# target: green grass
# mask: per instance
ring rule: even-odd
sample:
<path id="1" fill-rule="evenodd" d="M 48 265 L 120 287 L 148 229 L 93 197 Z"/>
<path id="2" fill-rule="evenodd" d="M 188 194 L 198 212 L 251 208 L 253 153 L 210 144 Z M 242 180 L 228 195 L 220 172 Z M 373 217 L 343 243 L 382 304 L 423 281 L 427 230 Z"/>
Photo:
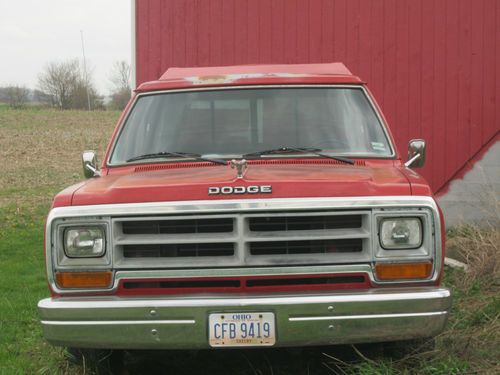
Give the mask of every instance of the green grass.
<path id="1" fill-rule="evenodd" d="M 51 347 L 41 339 L 41 330 L 37 317 L 36 305 L 39 300 L 47 295 L 42 247 L 43 235 L 42 231 L 43 225 L 42 216 L 17 218 L 10 207 L 0 210 L 0 214 L 4 219 L 2 223 L 3 230 L 0 239 L 0 272 L 1 276 L 0 293 L 0 373 L 11 374 L 22 374 L 33 373 L 44 368 L 50 368 L 54 370 L 62 361 L 61 351 Z"/>
<path id="2" fill-rule="evenodd" d="M 43 340 L 36 307 L 39 300 L 48 296 L 45 274 L 45 265 L 43 249 L 43 235 L 44 221 L 53 196 L 64 187 L 81 179 L 79 159 L 82 150 L 90 146 L 102 152 L 120 113 L 114 112 L 95 112 L 91 113 L 74 111 L 64 112 L 41 108 L 29 108 L 22 110 L 13 110 L 5 106 L 0 106 L 0 159 L 2 163 L 2 172 L 0 176 L 0 375 L 21 374 L 66 374 L 81 373 L 80 368 L 71 368 L 66 361 L 62 349 L 51 346 Z"/>
<path id="3" fill-rule="evenodd" d="M 90 374 L 90 370 L 68 365 L 63 349 L 48 345 L 43 339 L 36 308 L 37 301 L 49 295 L 46 285 L 43 247 L 43 223 L 53 195 L 64 187 L 82 178 L 79 158 L 82 149 L 95 148 L 102 153 L 119 114 L 115 112 L 62 112 L 44 109 L 11 110 L 0 106 L 0 157 L 2 161 L 2 172 L 0 176 L 0 375 L 23 374 Z M 472 228 L 452 232 L 448 246 L 457 248 L 464 259 L 468 259 L 472 269 L 469 273 L 447 269 L 443 284 L 453 289 L 454 297 L 453 311 L 446 331 L 438 337 L 436 351 L 397 360 L 386 357 L 376 347 L 360 347 L 355 350 L 349 347 L 310 348 L 302 350 L 252 350 L 150 353 L 126 355 L 128 374 L 154 373 L 191 374 L 308 374 L 443 374 L 489 374 L 500 373 L 500 308 L 498 268 L 498 226 L 496 231 L 485 232 Z M 491 258 L 474 257 L 478 249 Z"/>

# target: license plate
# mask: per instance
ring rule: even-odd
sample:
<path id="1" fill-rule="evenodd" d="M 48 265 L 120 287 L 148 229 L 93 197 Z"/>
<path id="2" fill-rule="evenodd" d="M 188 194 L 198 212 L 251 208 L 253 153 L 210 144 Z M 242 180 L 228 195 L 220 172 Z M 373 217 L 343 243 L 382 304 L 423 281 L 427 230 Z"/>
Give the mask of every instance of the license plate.
<path id="1" fill-rule="evenodd" d="M 275 322 L 274 313 L 267 312 L 253 313 L 218 313 L 209 315 L 209 343 L 211 347 L 232 346 L 271 346 L 275 344 Z"/>

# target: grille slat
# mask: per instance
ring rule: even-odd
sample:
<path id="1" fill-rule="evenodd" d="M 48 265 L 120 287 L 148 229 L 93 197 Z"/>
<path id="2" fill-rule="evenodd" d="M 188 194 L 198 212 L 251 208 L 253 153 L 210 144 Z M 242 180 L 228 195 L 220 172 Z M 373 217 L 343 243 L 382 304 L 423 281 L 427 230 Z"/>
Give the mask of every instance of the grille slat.
<path id="1" fill-rule="evenodd" d="M 291 254 L 322 254 L 341 253 L 362 252 L 362 240 L 358 239 L 350 239 L 348 240 L 329 240 L 297 241 L 279 241 L 250 243 L 250 253 L 253 255 L 268 255 Z"/>
<path id="2" fill-rule="evenodd" d="M 124 236 L 116 237 L 115 242 L 116 245 L 132 245 L 136 244 L 139 245 L 162 244 L 171 244 L 182 243 L 187 244 L 194 243 L 192 244 L 201 243 L 219 243 L 234 242 L 236 237 L 226 234 L 215 234 L 211 235 L 203 234 L 193 234 L 189 235 L 183 234 L 175 236 L 169 235 L 159 235 L 155 234 L 149 235 L 140 234 L 142 235 Z"/>
<path id="3" fill-rule="evenodd" d="M 173 257 L 194 257 L 217 256 L 230 256 L 234 255 L 234 246 L 232 243 L 222 244 L 206 244 L 173 244 L 151 245 L 125 245 L 123 248 L 123 254 L 125 258 L 147 258 L 154 257 L 158 258 Z"/>
<path id="4" fill-rule="evenodd" d="M 276 266 L 320 264 L 332 264 L 350 262 L 366 262 L 371 260 L 371 212 L 367 210 L 353 211 L 313 212 L 281 212 L 241 213 L 214 215 L 198 215 L 121 218 L 113 218 L 114 248 L 114 267 L 119 268 L 174 268 Z"/>
<path id="5" fill-rule="evenodd" d="M 255 217 L 249 219 L 249 227 L 251 231 L 259 231 L 263 232 L 268 231 L 302 231 L 336 229 L 360 228 L 362 224 L 362 217 L 359 215 L 338 215 L 334 216 L 301 216 L 265 217 Z"/>
<path id="6" fill-rule="evenodd" d="M 178 234 L 213 233 L 227 233 L 233 231 L 233 220 L 230 218 L 221 218 L 219 219 L 200 219 L 174 220 L 133 221 L 124 221 L 122 225 L 122 233 L 130 235 L 149 234 Z"/>
<path id="7" fill-rule="evenodd" d="M 363 230 L 343 229 L 337 230 L 322 230 L 300 231 L 259 232 L 252 232 L 248 234 L 248 241 L 254 242 L 273 241 L 286 241 L 292 238 L 296 240 L 322 239 L 326 240 L 331 239 L 354 239 L 369 238 L 370 235 L 368 231 Z"/>

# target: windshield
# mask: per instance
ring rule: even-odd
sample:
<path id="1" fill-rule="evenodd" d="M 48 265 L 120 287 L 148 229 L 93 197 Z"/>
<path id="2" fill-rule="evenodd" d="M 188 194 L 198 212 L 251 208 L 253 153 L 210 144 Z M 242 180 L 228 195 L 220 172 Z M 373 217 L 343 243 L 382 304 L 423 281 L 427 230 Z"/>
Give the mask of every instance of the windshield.
<path id="1" fill-rule="evenodd" d="M 138 98 L 117 140 L 110 160 L 111 164 L 121 164 L 140 155 L 170 152 L 184 152 L 215 157 L 232 158 L 260 151 L 286 147 L 316 148 L 327 154 L 364 157 L 387 157 L 393 154 L 381 124 L 363 90 L 343 87 L 281 88 L 245 88 L 153 94 Z M 297 157 L 286 153 L 287 157 Z"/>

